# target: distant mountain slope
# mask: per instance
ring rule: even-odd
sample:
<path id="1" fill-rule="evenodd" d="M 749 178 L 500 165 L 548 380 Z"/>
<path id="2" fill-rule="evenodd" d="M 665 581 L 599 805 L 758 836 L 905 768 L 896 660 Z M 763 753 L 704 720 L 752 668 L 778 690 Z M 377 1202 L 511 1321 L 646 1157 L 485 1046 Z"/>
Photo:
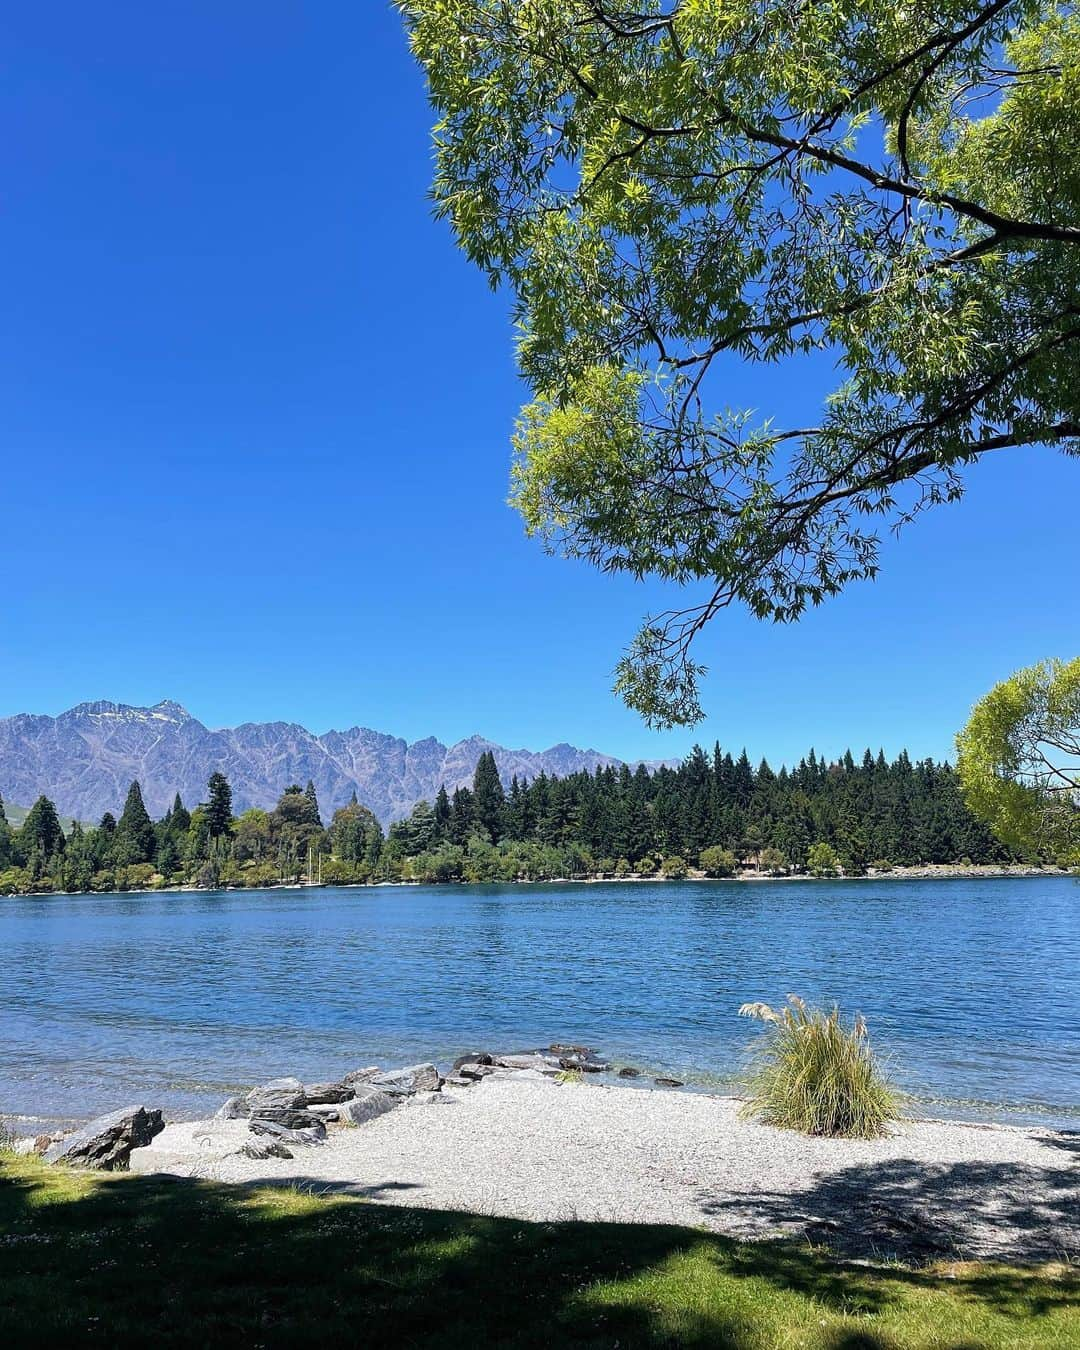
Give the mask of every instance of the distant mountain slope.
<path id="1" fill-rule="evenodd" d="M 140 781 L 148 809 L 155 817 L 165 812 L 178 790 L 189 807 L 204 799 L 208 775 L 219 770 L 229 778 L 237 813 L 254 806 L 271 807 L 288 783 L 314 781 L 325 820 L 354 792 L 385 824 L 404 815 L 422 798 L 431 799 L 444 781 L 448 789 L 470 782 L 481 751 L 493 749 L 503 778 L 568 773 L 621 762 L 607 755 L 562 744 L 540 752 L 508 749 L 475 735 L 448 748 L 433 737 L 413 743 L 361 727 L 316 736 L 299 725 L 288 723 L 249 723 L 233 728 L 210 730 L 175 702 L 164 701 L 146 709 L 101 701 L 82 704 L 56 717 L 22 714 L 0 720 L 0 795 L 14 802 L 31 803 L 43 792 L 52 798 L 61 813 L 96 822 L 106 810 L 118 813 L 132 778 Z"/>
<path id="2" fill-rule="evenodd" d="M 30 807 L 23 806 L 4 799 L 3 803 L 4 815 L 9 825 L 14 829 L 21 828 L 30 810 Z M 61 826 L 65 833 L 69 833 L 74 823 L 73 819 L 58 813 Z M 4 796 L 0 792 L 0 797 Z"/>

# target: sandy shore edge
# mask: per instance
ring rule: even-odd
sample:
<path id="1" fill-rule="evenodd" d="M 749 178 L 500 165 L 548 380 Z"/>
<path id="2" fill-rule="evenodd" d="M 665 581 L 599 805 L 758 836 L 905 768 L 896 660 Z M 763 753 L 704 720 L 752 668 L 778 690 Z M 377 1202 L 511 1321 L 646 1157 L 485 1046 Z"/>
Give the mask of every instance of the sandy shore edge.
<path id="1" fill-rule="evenodd" d="M 245 1157 L 236 1151 L 251 1137 L 245 1121 L 171 1123 L 149 1147 L 132 1153 L 132 1169 L 241 1184 L 287 1184 L 322 1193 L 344 1193 L 389 1203 L 553 1222 L 571 1219 L 690 1225 L 748 1240 L 792 1235 L 828 1244 L 849 1255 L 919 1260 L 947 1256 L 1014 1260 L 1080 1260 L 1080 1133 L 934 1120 L 903 1121 L 884 1139 L 869 1141 L 808 1138 L 740 1117 L 738 1100 L 718 1095 L 506 1078 L 423 1096 L 357 1128 L 332 1129 L 325 1143 L 294 1147 L 292 1159 Z"/>

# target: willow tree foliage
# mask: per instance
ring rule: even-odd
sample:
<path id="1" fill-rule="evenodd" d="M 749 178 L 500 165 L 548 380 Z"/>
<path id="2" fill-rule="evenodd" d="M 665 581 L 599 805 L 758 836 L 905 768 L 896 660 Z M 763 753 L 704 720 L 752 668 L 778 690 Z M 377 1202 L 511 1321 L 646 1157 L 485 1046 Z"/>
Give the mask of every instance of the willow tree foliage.
<path id="1" fill-rule="evenodd" d="M 700 718 L 693 638 L 723 607 L 740 600 L 758 617 L 787 622 L 878 568 L 880 530 L 961 495 L 963 470 L 989 452 L 1038 443 L 1080 450 L 1080 153 L 1080 22 L 1071 5 L 1022 0 L 886 3 L 882 0 L 399 0 L 437 112 L 435 200 L 469 258 L 516 296 L 520 368 L 533 393 L 517 425 L 513 496 L 532 534 L 605 570 L 693 585 L 694 604 L 648 619 L 618 666 L 617 689 L 653 724 Z M 817 354 L 837 370 L 832 394 L 791 425 L 740 405 L 740 363 L 772 364 Z"/>
<path id="2" fill-rule="evenodd" d="M 1000 839 L 1019 851 L 1048 853 L 1063 861 L 1080 862 L 1080 657 L 1067 663 L 1053 659 L 1022 670 L 996 686 L 974 708 L 968 723 L 957 739 L 958 756 L 957 771 L 970 810 L 989 823 Z"/>

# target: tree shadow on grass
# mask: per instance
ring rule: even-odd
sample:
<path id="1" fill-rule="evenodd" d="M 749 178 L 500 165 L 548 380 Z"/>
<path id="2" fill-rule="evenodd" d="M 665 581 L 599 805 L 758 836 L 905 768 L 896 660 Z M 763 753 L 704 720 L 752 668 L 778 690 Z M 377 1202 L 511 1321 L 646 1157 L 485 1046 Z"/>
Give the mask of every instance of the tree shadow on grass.
<path id="1" fill-rule="evenodd" d="M 255 1191 L 268 1187 L 276 1187 L 298 1191 L 306 1195 L 318 1197 L 346 1197 L 376 1201 L 384 1200 L 393 1205 L 395 1195 L 424 1189 L 420 1183 L 396 1181 L 387 1181 L 379 1183 L 365 1183 L 329 1180 L 324 1178 L 299 1174 L 293 1175 L 274 1174 L 263 1177 L 256 1177 L 242 1183 L 232 1183 L 243 1189 Z"/>
<path id="2" fill-rule="evenodd" d="M 1080 1167 L 1073 1164 L 1050 1168 L 1010 1163 L 928 1164 L 896 1159 L 859 1165 L 817 1177 L 811 1187 L 800 1190 L 701 1196 L 702 1213 L 722 1222 L 727 1231 L 751 1233 L 765 1228 L 807 1238 L 848 1257 L 923 1262 L 949 1257 L 1018 1261 L 1076 1260 L 1080 1255 Z"/>
<path id="3" fill-rule="evenodd" d="M 816 1350 L 895 1350 L 897 1341 L 874 1327 L 851 1327 L 852 1318 L 886 1319 L 905 1297 L 935 1287 L 930 1273 L 845 1266 L 792 1243 L 747 1244 L 675 1227 L 577 1223 L 535 1223 L 305 1194 L 305 1178 L 294 1178 L 294 1189 L 251 1188 L 152 1176 L 105 1178 L 49 1173 L 29 1165 L 0 1171 L 0 1342 L 20 1348 L 94 1342 L 112 1346 L 243 1346 L 486 1347 L 713 1347 L 717 1350 L 770 1350 L 791 1318 L 810 1318 Z M 948 1289 L 1019 1320 L 1030 1314 L 1027 1278 L 1018 1272 L 1014 1289 L 991 1287 L 997 1276 L 959 1273 Z M 1038 1294 L 1052 1308 L 1055 1284 Z"/>

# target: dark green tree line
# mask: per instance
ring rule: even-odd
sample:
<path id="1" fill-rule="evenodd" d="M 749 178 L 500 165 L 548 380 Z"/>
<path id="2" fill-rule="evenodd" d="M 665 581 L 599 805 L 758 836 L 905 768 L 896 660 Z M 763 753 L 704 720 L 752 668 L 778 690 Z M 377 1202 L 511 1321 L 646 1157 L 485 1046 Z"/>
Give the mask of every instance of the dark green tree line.
<path id="1" fill-rule="evenodd" d="M 870 867 L 1006 862 L 1015 856 L 966 808 L 953 767 L 927 759 L 913 763 L 905 751 L 890 763 L 882 752 L 828 762 L 812 751 L 792 769 L 752 764 L 745 750 L 735 755 L 716 744 L 710 754 L 698 747 L 678 767 L 607 766 L 558 778 L 541 773 L 530 782 L 514 777 L 505 789 L 492 751 L 480 755 L 471 787 L 440 788 L 433 803 L 421 801 L 384 836 L 376 817 L 353 796 L 324 826 L 314 783 L 288 785 L 272 811 L 254 808 L 234 817 L 228 780 L 218 772 L 208 782 L 208 800 L 189 811 L 178 796 L 160 821 L 150 821 L 138 782 L 131 784 L 120 819 L 106 813 L 96 830 L 74 823 L 66 836 L 52 801 L 39 797 L 19 829 L 11 829 L 0 802 L 0 891 L 107 891 L 181 884 L 204 886 L 263 885 L 317 879 L 337 883 L 381 880 L 494 881 L 600 874 L 683 875 L 689 866 L 718 877 L 748 866 L 774 875 L 793 870 L 861 875 Z"/>

